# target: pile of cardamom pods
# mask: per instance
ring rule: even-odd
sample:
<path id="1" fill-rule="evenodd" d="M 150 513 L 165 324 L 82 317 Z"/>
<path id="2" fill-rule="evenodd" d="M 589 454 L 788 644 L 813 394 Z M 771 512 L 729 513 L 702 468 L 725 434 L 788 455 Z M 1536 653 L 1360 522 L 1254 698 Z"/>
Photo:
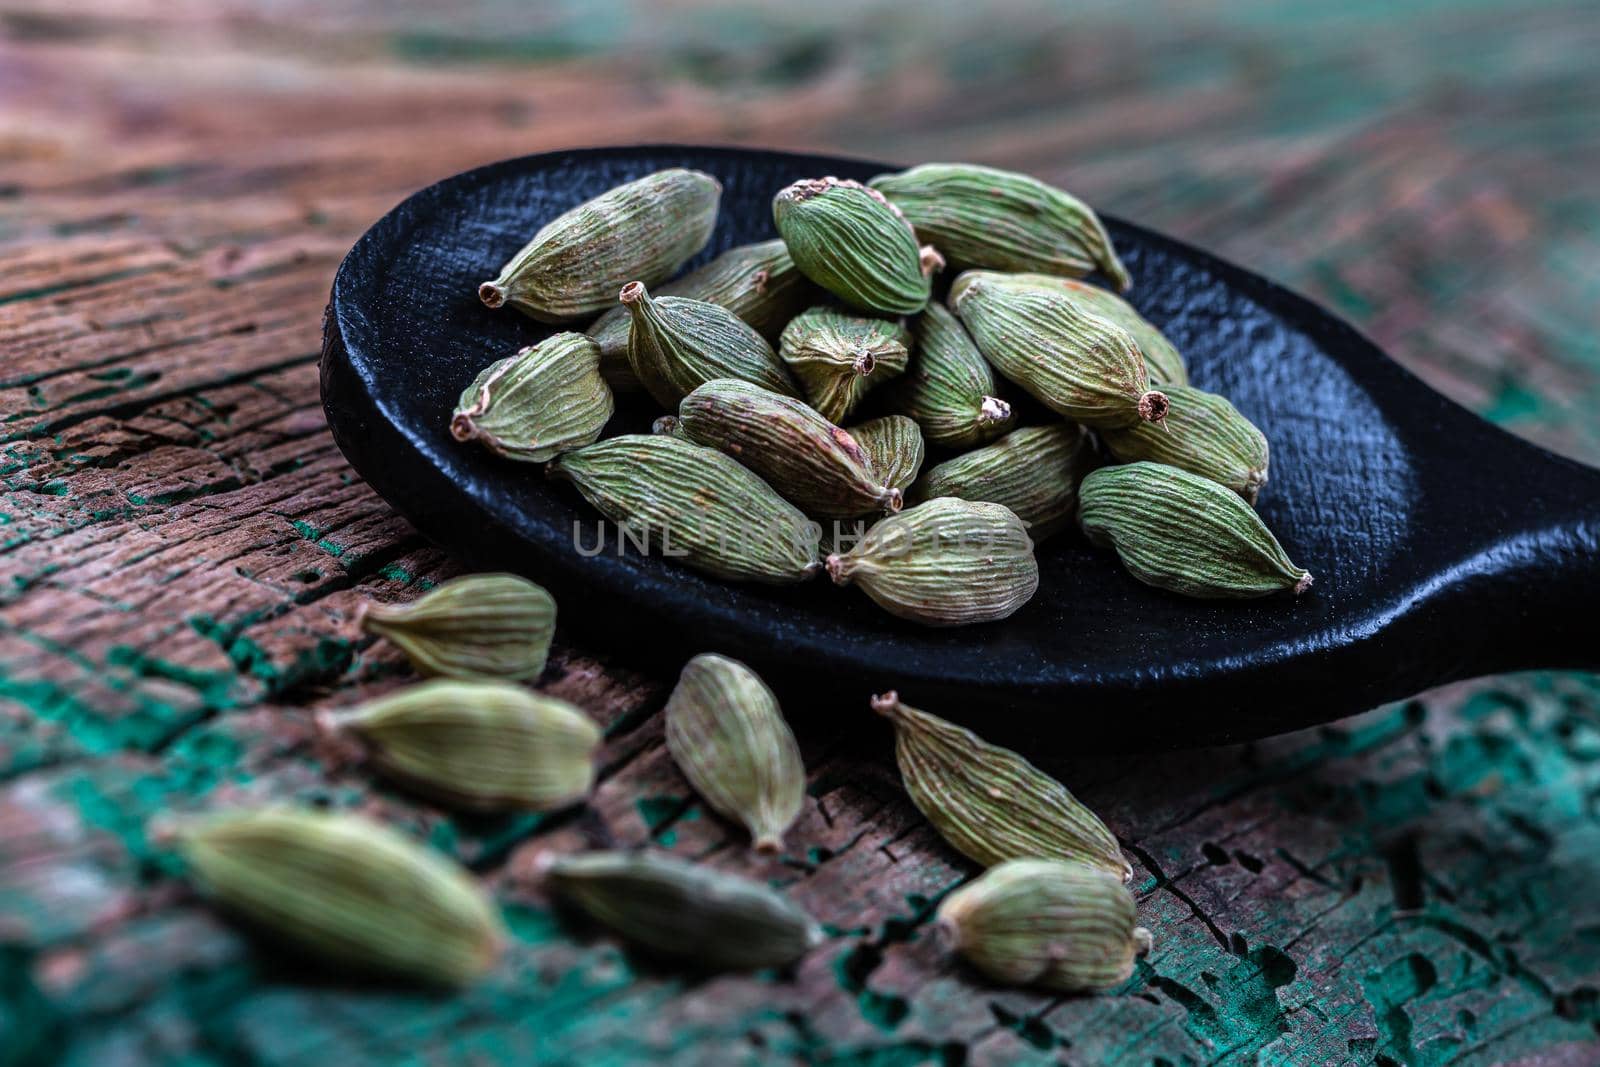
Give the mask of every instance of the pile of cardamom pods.
<path id="1" fill-rule="evenodd" d="M 1099 218 L 1077 198 L 1025 175 L 967 164 L 927 164 L 862 183 L 830 177 L 799 180 L 773 197 L 777 239 L 731 249 L 684 277 L 673 276 L 711 238 L 722 189 L 709 174 L 669 168 L 614 188 L 550 221 L 478 293 L 488 307 L 511 306 L 542 322 L 568 324 L 598 314 L 585 333 L 561 332 L 488 366 L 464 392 L 450 422 L 453 435 L 513 459 L 546 462 L 605 516 L 707 573 L 727 579 L 792 584 L 824 571 L 839 585 L 854 583 L 890 614 L 932 626 L 1002 620 L 1027 603 L 1039 584 L 1034 544 L 1075 524 L 1092 543 L 1113 549 L 1135 579 L 1184 596 L 1239 599 L 1310 587 L 1312 575 L 1293 563 L 1253 508 L 1269 472 L 1266 437 L 1225 398 L 1191 387 L 1180 351 L 1115 292 L 1079 279 L 1096 273 L 1120 291 L 1132 284 Z M 642 390 L 665 411 L 650 433 L 599 439 L 614 410 L 613 391 Z M 999 382 L 1030 396 L 1044 416 L 1026 427 Z M 957 271 L 942 305 L 936 298 L 935 273 Z M 922 471 L 927 449 L 941 461 Z"/>
<path id="2" fill-rule="evenodd" d="M 620 186 L 550 221 L 478 294 L 491 309 L 509 305 L 543 322 L 570 324 L 598 314 L 585 333 L 561 332 L 486 367 L 459 398 L 450 433 L 569 480 L 604 517 L 671 546 L 673 556 L 722 579 L 791 584 L 825 571 L 838 584 L 856 583 L 887 612 L 928 626 L 1002 620 L 1031 599 L 1040 580 L 1033 545 L 1075 525 L 1144 583 L 1191 597 L 1248 598 L 1311 585 L 1253 510 L 1269 469 L 1266 438 L 1224 398 L 1190 387 L 1180 351 L 1115 292 L 1079 279 L 1096 273 L 1121 292 L 1132 283 L 1097 216 L 1076 198 L 1026 176 L 972 165 L 929 164 L 863 184 L 829 177 L 796 181 L 772 201 L 778 239 L 731 249 L 685 277 L 673 277 L 711 238 L 722 188 L 703 172 L 671 168 Z M 912 801 L 947 842 L 985 872 L 941 900 L 936 917 L 949 947 L 991 980 L 1064 992 L 1114 988 L 1152 945 L 1126 884 L 1132 872 L 1113 833 L 1059 783 L 1018 755 L 883 693 L 870 706 L 892 724 L 900 773 Z M 557 609 L 546 590 L 513 575 L 474 575 L 444 584 L 406 606 L 368 605 L 359 625 L 400 648 L 427 681 L 318 720 L 322 739 L 400 785 L 453 809 L 554 811 L 582 803 L 595 785 L 602 730 L 582 709 L 527 687 L 544 672 Z M 362 816 L 270 807 L 185 820 L 169 832 L 199 884 L 231 911 L 334 963 L 441 984 L 464 984 L 494 968 L 508 937 L 498 910 L 475 877 L 448 858 Z M 641 949 L 711 971 L 790 967 L 826 937 L 814 917 L 771 886 L 653 851 L 594 851 L 540 858 L 537 885 Z M 706 806 L 745 829 L 758 853 L 779 854 L 806 802 L 802 753 L 770 688 L 745 665 L 709 652 L 689 661 L 665 707 L 665 746 Z M 619 390 L 644 390 L 664 411 L 650 433 L 601 439 Z M 1049 414 L 1030 426 L 1003 394 L 1002 378 Z M 959 271 L 937 303 L 935 272 Z M 922 471 L 928 448 L 943 460 Z"/>
<path id="3" fill-rule="evenodd" d="M 316 722 L 334 760 L 359 759 L 399 786 L 452 809 L 472 812 L 555 811 L 583 803 L 595 785 L 602 731 L 581 708 L 525 687 L 545 670 L 557 609 L 547 590 L 512 574 L 483 574 L 449 581 L 407 605 L 366 605 L 358 615 L 361 628 L 393 644 L 429 679 L 347 710 L 320 712 Z M 1104 990 L 1124 983 L 1152 942 L 1126 883 L 1133 873 L 1113 833 L 1062 785 L 1018 755 L 904 703 L 892 692 L 871 698 L 871 708 L 892 723 L 900 773 L 912 801 L 953 848 L 988 870 L 941 901 L 936 917 L 947 945 L 993 981 L 1065 992 Z M 182 820 L 152 836 L 173 841 L 200 887 L 229 911 L 335 966 L 445 986 L 468 984 L 494 969 L 509 938 L 499 910 L 474 875 L 445 856 L 363 816 L 270 806 Z M 659 852 L 599 850 L 539 857 L 533 872 L 538 887 L 646 952 L 704 971 L 790 968 L 827 937 L 809 912 L 770 885 Z M 665 747 L 705 806 L 744 830 L 755 852 L 777 857 L 806 803 L 806 773 L 800 748 L 772 691 L 750 668 L 711 652 L 690 659 L 664 707 Z"/>

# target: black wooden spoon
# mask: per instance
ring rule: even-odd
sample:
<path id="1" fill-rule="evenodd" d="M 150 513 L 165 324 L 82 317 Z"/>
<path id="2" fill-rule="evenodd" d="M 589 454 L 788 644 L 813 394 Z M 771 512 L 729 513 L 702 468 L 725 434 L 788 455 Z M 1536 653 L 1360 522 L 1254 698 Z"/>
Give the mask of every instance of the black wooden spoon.
<path id="1" fill-rule="evenodd" d="M 1600 593 L 1600 474 L 1514 438 L 1436 394 L 1329 312 L 1269 281 L 1175 240 L 1111 219 L 1107 224 L 1135 282 L 1129 298 L 1186 353 L 1195 385 L 1224 394 L 1270 438 L 1273 465 L 1259 511 L 1293 557 L 1317 576 L 1311 593 L 1244 602 L 1198 602 L 1144 587 L 1073 533 L 1043 544 L 1039 594 L 1009 621 L 954 630 L 929 630 L 888 617 L 859 591 L 819 582 L 786 589 L 716 582 L 667 559 L 579 551 L 596 543 L 595 517 L 571 487 L 452 439 L 446 426 L 459 393 L 480 368 L 551 331 L 516 312 L 482 307 L 475 291 L 548 218 L 619 183 L 667 166 L 699 167 L 724 182 L 721 216 L 711 244 L 693 265 L 732 245 L 773 237 L 770 197 L 793 179 L 830 174 L 863 180 L 892 167 L 855 160 L 725 148 L 652 146 L 553 153 L 506 161 L 454 177 L 415 194 L 368 230 L 341 265 L 332 290 L 321 369 L 324 404 L 335 439 L 356 469 L 399 512 L 473 568 L 505 567 L 529 574 L 557 595 L 563 627 L 626 660 L 674 672 L 690 654 L 715 650 L 749 662 L 778 687 L 791 718 L 830 713 L 869 718 L 868 694 L 896 687 L 904 699 L 1039 753 L 1092 747 L 1152 747 L 1258 737 L 1344 716 L 1449 680 L 1526 667 L 1600 667 L 1600 632 L 1591 613 Z M 609 433 L 643 431 L 658 412 L 640 396 L 622 395 Z"/>

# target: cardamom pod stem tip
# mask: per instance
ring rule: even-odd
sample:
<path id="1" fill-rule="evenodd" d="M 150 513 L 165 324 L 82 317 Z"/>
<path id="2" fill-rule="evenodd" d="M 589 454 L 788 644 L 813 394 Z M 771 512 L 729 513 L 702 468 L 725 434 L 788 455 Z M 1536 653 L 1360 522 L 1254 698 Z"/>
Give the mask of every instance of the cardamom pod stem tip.
<path id="1" fill-rule="evenodd" d="M 919 260 L 923 276 L 929 276 L 943 270 L 946 265 L 945 257 L 932 245 L 923 245 L 919 251 Z"/>
<path id="2" fill-rule="evenodd" d="M 1153 948 L 1153 936 L 1150 930 L 1141 926 L 1134 928 L 1132 935 L 1136 955 L 1141 956 L 1148 954 Z"/>
<path id="3" fill-rule="evenodd" d="M 500 308 L 505 302 L 507 293 L 504 287 L 492 281 L 481 283 L 477 293 L 482 303 L 490 308 Z"/>
<path id="4" fill-rule="evenodd" d="M 1132 286 L 1131 276 L 1124 265 L 1116 258 L 1115 253 L 1111 253 L 1111 262 L 1109 266 L 1104 268 L 1119 293 L 1124 293 L 1130 290 Z"/>
<path id="5" fill-rule="evenodd" d="M 479 433 L 478 429 L 471 416 L 463 412 L 458 412 L 452 418 L 450 424 L 450 431 L 453 438 L 461 442 L 467 442 L 477 437 Z"/>
<path id="6" fill-rule="evenodd" d="M 896 713 L 901 706 L 897 691 L 892 690 L 881 694 L 875 695 L 870 698 L 870 706 L 874 712 L 892 720 L 897 717 Z"/>
<path id="7" fill-rule="evenodd" d="M 778 855 L 782 850 L 782 841 L 779 835 L 766 835 L 753 840 L 753 847 L 755 851 L 763 855 L 771 856 Z"/>
<path id="8" fill-rule="evenodd" d="M 835 584 L 843 586 L 849 584 L 851 579 L 847 569 L 848 564 L 844 557 L 838 554 L 830 554 L 825 561 L 825 567 L 828 574 Z"/>
<path id="9" fill-rule="evenodd" d="M 619 293 L 619 301 L 625 305 L 631 305 L 641 300 L 646 294 L 646 288 L 642 282 L 633 281 L 626 284 Z"/>
<path id="10" fill-rule="evenodd" d="M 903 509 L 904 501 L 903 491 L 899 488 L 889 487 L 881 500 L 889 513 L 898 513 Z"/>
<path id="11" fill-rule="evenodd" d="M 1162 423 L 1170 408 L 1170 401 L 1163 392 L 1152 390 L 1143 394 L 1139 399 L 1137 406 L 1138 413 L 1142 419 L 1153 422 Z"/>
<path id="12" fill-rule="evenodd" d="M 1003 422 L 1011 418 L 1011 407 L 1008 402 L 993 396 L 986 395 L 981 398 L 979 409 L 979 424 L 991 424 Z"/>
<path id="13" fill-rule="evenodd" d="M 1300 595 L 1307 591 L 1313 585 L 1314 577 L 1308 570 L 1297 582 L 1293 591 L 1296 596 Z"/>
<path id="14" fill-rule="evenodd" d="M 869 351 L 861 351 L 852 365 L 856 374 L 863 377 L 870 375 L 876 367 L 876 357 Z"/>

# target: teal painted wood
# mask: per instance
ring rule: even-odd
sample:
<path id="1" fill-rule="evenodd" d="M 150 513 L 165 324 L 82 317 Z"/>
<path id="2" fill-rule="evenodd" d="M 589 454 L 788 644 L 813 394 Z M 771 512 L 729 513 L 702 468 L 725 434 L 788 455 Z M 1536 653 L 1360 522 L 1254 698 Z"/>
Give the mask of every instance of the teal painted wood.
<path id="1" fill-rule="evenodd" d="M 1158 946 L 1122 991 L 1067 1000 L 988 987 L 946 958 L 926 924 L 936 899 L 971 873 L 918 819 L 894 780 L 887 732 L 863 709 L 863 729 L 802 736 L 813 784 L 786 856 L 757 864 L 669 767 L 657 720 L 665 682 L 568 646 L 557 653 L 544 687 L 592 710 L 607 724 L 606 781 L 585 813 L 492 821 L 452 818 L 385 787 L 313 744 L 309 714 L 401 683 L 404 665 L 351 625 L 361 598 L 403 599 L 456 571 L 349 476 L 316 412 L 317 320 L 336 259 L 359 231 L 413 187 L 505 154 L 601 140 L 741 140 L 912 159 L 957 155 L 1025 168 L 1067 184 L 1101 207 L 1215 249 L 1325 300 L 1435 385 L 1509 427 L 1592 462 L 1600 459 L 1595 301 L 1600 27 L 1581 4 L 1237 5 L 1225 13 L 1101 6 L 1058 11 L 1016 1 L 1000 17 L 953 4 L 919 5 L 844 35 L 821 8 L 766 14 L 704 6 L 658 26 L 628 6 L 556 5 L 534 22 L 522 5 L 479 2 L 429 24 L 375 6 L 366 20 L 335 21 L 311 3 L 241 20 L 226 2 L 201 15 L 151 9 L 90 21 L 0 2 L 9 135 L 0 168 L 0 807 L 0 1064 L 730 1063 L 983 1064 L 1596 1063 L 1600 1052 L 1600 680 L 1561 673 L 1466 684 L 1329 728 L 1231 749 L 1052 765 L 1130 846 L 1142 916 Z M 144 830 L 150 816 L 288 797 L 368 810 L 462 857 L 491 882 L 517 937 L 503 970 L 452 998 L 332 980 L 245 934 L 193 899 Z M 830 925 L 830 939 L 792 976 L 689 980 L 645 965 L 551 911 L 524 877 L 542 850 L 647 841 L 780 883 Z"/>

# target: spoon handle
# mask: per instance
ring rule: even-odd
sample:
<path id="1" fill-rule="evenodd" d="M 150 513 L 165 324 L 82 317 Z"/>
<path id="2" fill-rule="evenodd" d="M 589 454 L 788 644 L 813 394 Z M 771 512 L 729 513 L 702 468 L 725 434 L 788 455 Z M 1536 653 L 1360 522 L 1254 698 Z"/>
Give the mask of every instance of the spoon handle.
<path id="1" fill-rule="evenodd" d="M 1441 627 L 1441 636 L 1461 633 L 1463 651 L 1476 648 L 1482 660 L 1459 676 L 1522 669 L 1555 668 L 1600 669 L 1600 480 L 1600 471 L 1507 436 L 1508 446 L 1492 461 L 1460 473 L 1476 484 L 1457 500 L 1454 518 L 1469 550 L 1438 578 L 1456 587 L 1435 606 L 1435 612 L 1463 611 L 1463 615 Z"/>

